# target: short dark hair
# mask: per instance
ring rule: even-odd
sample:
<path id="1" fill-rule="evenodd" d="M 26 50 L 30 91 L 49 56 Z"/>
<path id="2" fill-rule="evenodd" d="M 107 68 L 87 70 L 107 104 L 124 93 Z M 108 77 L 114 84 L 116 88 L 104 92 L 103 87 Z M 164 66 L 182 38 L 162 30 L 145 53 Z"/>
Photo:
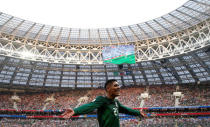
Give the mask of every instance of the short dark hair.
<path id="1" fill-rule="evenodd" d="M 106 91 L 107 86 L 111 83 L 116 82 L 118 81 L 115 79 L 109 79 L 111 80 L 107 80 L 104 87 Z"/>

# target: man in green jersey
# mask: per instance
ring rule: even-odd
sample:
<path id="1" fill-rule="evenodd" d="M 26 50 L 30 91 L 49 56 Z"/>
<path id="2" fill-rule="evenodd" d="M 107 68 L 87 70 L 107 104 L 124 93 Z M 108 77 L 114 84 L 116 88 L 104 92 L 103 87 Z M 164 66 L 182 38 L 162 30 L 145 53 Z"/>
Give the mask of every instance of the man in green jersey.
<path id="1" fill-rule="evenodd" d="M 105 89 L 107 94 L 105 97 L 101 96 L 99 96 L 93 101 L 87 104 L 85 104 L 81 106 L 74 109 L 66 109 L 66 111 L 62 114 L 63 118 L 69 118 L 74 115 L 86 114 L 95 110 L 96 108 L 97 110 L 97 118 L 99 122 L 99 126 L 102 127 L 118 127 L 120 126 L 119 117 L 119 113 L 122 113 L 136 116 L 143 117 L 145 116 L 144 113 L 140 112 L 140 111 L 129 108 L 123 105 L 116 99 L 115 98 L 120 95 L 120 87 L 117 81 L 118 80 L 112 79 L 110 80 L 108 80 L 105 84 Z"/>

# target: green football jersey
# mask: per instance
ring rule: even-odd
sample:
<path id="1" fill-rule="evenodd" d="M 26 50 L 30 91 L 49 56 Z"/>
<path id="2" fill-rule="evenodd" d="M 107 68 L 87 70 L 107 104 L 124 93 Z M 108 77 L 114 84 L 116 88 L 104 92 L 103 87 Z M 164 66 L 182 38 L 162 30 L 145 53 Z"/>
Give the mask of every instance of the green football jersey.
<path id="1" fill-rule="evenodd" d="M 118 100 L 116 99 L 113 100 L 106 97 L 100 96 L 98 96 L 95 100 L 87 104 L 85 104 L 79 107 L 74 109 L 75 114 L 74 115 L 86 114 L 95 110 L 96 108 L 97 110 L 97 114 L 99 125 L 101 127 L 118 127 L 120 126 L 119 117 L 119 113 L 122 113 L 142 117 L 139 111 L 129 108 L 120 104 Z"/>

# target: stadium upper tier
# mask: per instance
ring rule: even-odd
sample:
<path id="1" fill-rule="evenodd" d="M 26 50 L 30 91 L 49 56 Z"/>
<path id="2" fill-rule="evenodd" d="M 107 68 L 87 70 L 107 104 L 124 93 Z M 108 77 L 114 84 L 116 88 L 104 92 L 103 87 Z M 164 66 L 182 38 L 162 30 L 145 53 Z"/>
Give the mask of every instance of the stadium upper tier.
<path id="1" fill-rule="evenodd" d="M 183 5 L 170 13 L 169 13 L 158 18 L 142 23 L 120 27 L 100 29 L 82 29 L 58 27 L 35 23 L 28 21 L 0 12 L 0 55 L 36 61 L 66 64 L 103 64 L 102 49 L 103 47 L 113 45 L 134 45 L 135 49 L 135 62 L 147 61 L 166 58 L 184 54 L 190 52 L 210 46 L 210 0 L 190 0 Z"/>
<path id="2" fill-rule="evenodd" d="M 190 0 L 184 4 L 184 5 L 169 13 L 158 18 L 145 22 L 137 24 L 126 26 L 111 28 L 87 29 L 72 28 L 68 28 L 53 26 L 46 25 L 33 22 L 22 19 L 0 12 L 0 33 L 4 33 L 10 35 L 16 36 L 39 41 L 56 43 L 73 44 L 116 44 L 129 42 L 133 42 L 155 38 L 168 35 L 182 30 L 187 29 L 209 18 L 210 14 L 209 15 L 210 9 L 210 0 Z"/>

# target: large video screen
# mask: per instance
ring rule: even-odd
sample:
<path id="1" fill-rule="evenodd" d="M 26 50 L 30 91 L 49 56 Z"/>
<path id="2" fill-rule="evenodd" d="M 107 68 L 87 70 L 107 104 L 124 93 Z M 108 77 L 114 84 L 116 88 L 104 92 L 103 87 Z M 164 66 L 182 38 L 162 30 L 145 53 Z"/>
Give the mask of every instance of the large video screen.
<path id="1" fill-rule="evenodd" d="M 120 64 L 126 63 L 131 64 L 137 63 L 135 61 L 135 49 L 134 45 L 115 45 L 113 46 L 108 46 L 103 48 L 102 51 L 103 61 L 107 63 Z"/>

